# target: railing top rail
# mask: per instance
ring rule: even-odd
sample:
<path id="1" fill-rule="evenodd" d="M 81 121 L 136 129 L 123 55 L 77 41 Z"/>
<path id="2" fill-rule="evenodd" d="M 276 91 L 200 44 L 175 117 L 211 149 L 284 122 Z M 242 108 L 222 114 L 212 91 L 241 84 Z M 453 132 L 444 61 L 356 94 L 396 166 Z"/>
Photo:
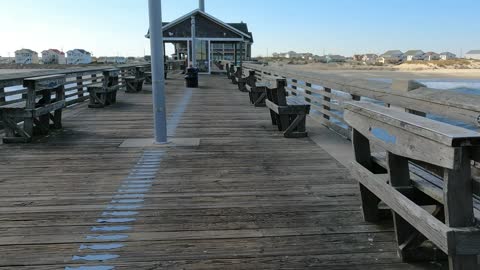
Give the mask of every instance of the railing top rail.
<path id="1" fill-rule="evenodd" d="M 134 68 L 138 66 L 147 66 L 148 64 L 143 65 L 134 64 L 130 65 L 106 66 L 93 67 L 81 68 L 67 69 L 49 70 L 28 72 L 24 72 L 5 74 L 0 74 L 0 88 L 10 87 L 8 86 L 22 85 L 23 79 L 32 77 L 47 76 L 51 75 L 64 74 L 68 77 L 81 76 L 90 74 L 99 73 L 105 70 L 114 68 L 115 69 L 123 69 Z"/>

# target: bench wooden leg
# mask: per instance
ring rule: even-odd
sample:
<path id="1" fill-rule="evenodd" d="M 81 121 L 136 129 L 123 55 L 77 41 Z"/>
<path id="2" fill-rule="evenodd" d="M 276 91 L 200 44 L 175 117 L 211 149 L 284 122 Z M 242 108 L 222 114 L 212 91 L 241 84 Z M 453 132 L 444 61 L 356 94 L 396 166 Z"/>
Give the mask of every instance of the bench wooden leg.
<path id="1" fill-rule="evenodd" d="M 3 142 L 6 143 L 24 143 L 31 142 L 32 140 L 32 133 L 28 133 L 23 129 L 18 126 L 16 122 L 8 117 L 9 116 L 4 115 L 2 118 L 3 122 L 5 126 L 5 137 L 3 138 Z M 33 124 L 33 119 L 32 122 Z"/>
<path id="2" fill-rule="evenodd" d="M 63 125 L 62 124 L 62 109 L 61 109 L 54 111 L 53 116 L 53 126 L 51 126 L 55 129 L 62 129 Z"/>
<path id="3" fill-rule="evenodd" d="M 294 120 L 288 127 L 284 132 L 284 136 L 287 138 L 294 138 L 307 137 L 308 135 L 309 134 L 305 131 L 305 127 L 306 115 L 304 114 L 300 114 L 296 116 Z"/>
<path id="4" fill-rule="evenodd" d="M 266 97 L 266 93 L 262 92 L 264 93 L 257 93 L 257 96 L 255 101 L 254 99 L 254 103 L 253 103 L 255 107 L 264 107 L 266 106 L 265 101 Z"/>
<path id="5" fill-rule="evenodd" d="M 352 133 L 352 142 L 354 150 L 355 158 L 357 162 L 369 170 L 373 170 L 373 165 L 372 160 L 369 140 L 359 132 L 353 128 Z M 360 193 L 362 205 L 362 209 L 364 220 L 368 222 L 378 222 L 380 219 L 379 207 L 378 206 L 380 199 L 363 185 L 359 182 L 360 189 Z"/>
<path id="6" fill-rule="evenodd" d="M 397 243 L 399 248 L 398 253 L 403 261 L 414 261 L 423 260 L 419 256 L 415 255 L 416 244 L 415 240 L 419 238 L 423 238 L 417 230 L 399 215 L 392 211 L 394 225 Z M 413 189 L 411 183 L 408 159 L 389 152 L 387 154 L 387 165 L 390 181 L 390 185 L 400 191 L 409 189 Z"/>

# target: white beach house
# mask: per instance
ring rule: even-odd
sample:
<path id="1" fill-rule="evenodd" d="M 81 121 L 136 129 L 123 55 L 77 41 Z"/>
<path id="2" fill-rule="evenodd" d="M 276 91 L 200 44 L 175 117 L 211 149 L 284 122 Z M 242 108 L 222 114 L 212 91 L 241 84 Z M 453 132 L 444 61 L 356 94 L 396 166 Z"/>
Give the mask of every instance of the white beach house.
<path id="1" fill-rule="evenodd" d="M 475 59 L 480 60 L 480 50 L 470 50 L 472 51 L 467 52 L 465 56 L 466 59 Z"/>
<path id="2" fill-rule="evenodd" d="M 15 63 L 18 64 L 39 64 L 38 53 L 32 50 L 28 49 L 22 49 L 15 51 Z"/>
<path id="3" fill-rule="evenodd" d="M 67 52 L 67 64 L 90 64 L 92 61 L 91 53 L 82 49 L 75 49 Z"/>
<path id="4" fill-rule="evenodd" d="M 424 57 L 425 53 L 421 50 L 410 50 L 406 52 L 405 51 L 405 56 L 407 61 L 413 61 L 420 60 L 424 60 Z"/>
<path id="5" fill-rule="evenodd" d="M 442 52 L 440 55 L 440 59 L 443 60 L 455 59 L 456 57 L 456 55 L 450 52 Z"/>
<path id="6" fill-rule="evenodd" d="M 392 63 L 395 64 L 400 62 L 404 60 L 405 58 L 404 54 L 402 51 L 398 50 L 390 50 L 379 56 L 378 60 L 377 58 L 377 62 L 384 64 L 388 63 Z"/>
<path id="7" fill-rule="evenodd" d="M 66 64 L 66 60 L 65 53 L 59 50 L 55 49 L 47 49 L 49 50 L 44 50 L 42 53 L 42 62 L 45 64 Z"/>

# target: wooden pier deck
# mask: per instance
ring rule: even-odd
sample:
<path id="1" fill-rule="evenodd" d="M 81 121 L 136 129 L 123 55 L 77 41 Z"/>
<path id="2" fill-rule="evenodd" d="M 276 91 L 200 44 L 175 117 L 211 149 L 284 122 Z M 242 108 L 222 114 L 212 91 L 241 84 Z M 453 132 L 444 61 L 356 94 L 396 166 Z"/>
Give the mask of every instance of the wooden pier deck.
<path id="1" fill-rule="evenodd" d="M 168 80 L 167 90 L 169 119 L 169 132 L 172 137 L 200 139 L 200 145 L 163 148 L 119 148 L 124 139 L 152 137 L 151 94 L 120 94 L 117 104 L 104 109 L 88 109 L 85 103 L 65 111 L 63 131 L 27 145 L 0 145 L 0 269 L 184 269 L 399 269 L 442 269 L 438 264 L 413 265 L 401 263 L 397 253 L 392 224 L 374 225 L 362 221 L 357 183 L 349 178 L 348 170 L 309 139 L 286 139 L 272 126 L 266 108 L 252 108 L 245 93 L 241 93 L 222 76 L 202 77 L 200 89 L 185 89 L 180 77 Z"/>

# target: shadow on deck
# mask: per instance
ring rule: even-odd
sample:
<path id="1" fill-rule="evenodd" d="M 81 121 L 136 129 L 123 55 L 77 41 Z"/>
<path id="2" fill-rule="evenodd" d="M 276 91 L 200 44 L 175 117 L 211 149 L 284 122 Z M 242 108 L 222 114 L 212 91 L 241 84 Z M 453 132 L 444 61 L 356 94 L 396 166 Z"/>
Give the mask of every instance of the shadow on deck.
<path id="1" fill-rule="evenodd" d="M 150 93 L 120 94 L 116 105 L 103 109 L 88 109 L 85 103 L 65 111 L 64 131 L 27 145 L 0 145 L 0 158 L 0 269 L 111 269 L 233 269 L 441 269 L 435 264 L 413 266 L 401 263 L 396 253 L 392 224 L 376 225 L 362 222 L 357 184 L 349 178 L 347 169 L 309 139 L 286 139 L 272 126 L 266 108 L 252 108 L 245 94 L 240 92 L 222 76 L 201 77 L 202 86 L 198 89 L 185 89 L 180 77 L 168 80 L 167 91 L 169 119 L 169 135 L 178 138 L 200 138 L 199 146 L 160 148 L 118 148 L 128 138 L 152 138 L 152 110 Z"/>

